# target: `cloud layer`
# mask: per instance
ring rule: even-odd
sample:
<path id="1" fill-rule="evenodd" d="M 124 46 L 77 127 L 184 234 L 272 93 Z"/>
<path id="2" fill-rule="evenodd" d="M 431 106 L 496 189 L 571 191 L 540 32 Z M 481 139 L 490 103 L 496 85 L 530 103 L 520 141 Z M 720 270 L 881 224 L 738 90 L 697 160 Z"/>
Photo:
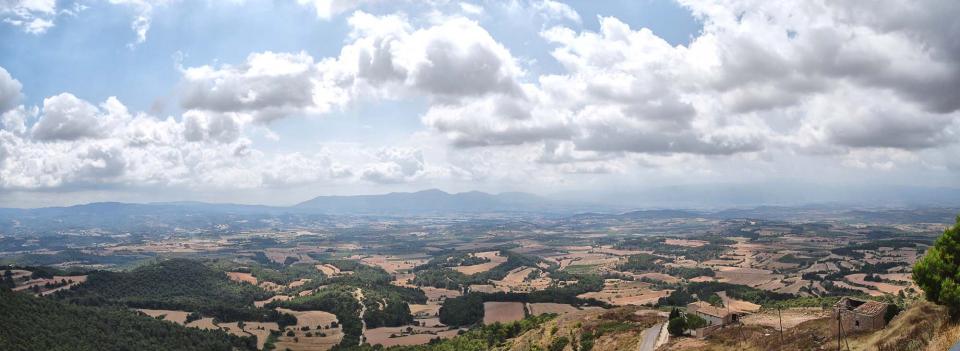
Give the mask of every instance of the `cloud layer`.
<path id="1" fill-rule="evenodd" d="M 768 174 L 790 173 L 793 159 L 817 160 L 821 166 L 889 170 L 905 167 L 957 173 L 955 156 L 960 125 L 960 27 L 952 17 L 960 11 L 960 2 L 945 0 L 875 2 L 863 0 L 835 2 L 735 0 L 679 0 L 704 26 L 686 45 L 673 45 L 646 28 L 635 28 L 616 17 L 581 18 L 571 7 L 552 1 L 523 2 L 524 10 L 541 14 L 545 24 L 537 35 L 551 50 L 542 58 L 555 61 L 558 70 L 531 69 L 538 61 L 518 56 L 484 27 L 482 6 L 437 7 L 427 17 L 399 13 L 375 14 L 356 9 L 371 5 L 365 2 L 297 1 L 316 10 L 319 19 L 330 20 L 344 14 L 349 31 L 338 54 L 317 58 L 306 52 L 252 52 L 242 61 L 177 68 L 181 78 L 176 95 L 182 112 L 170 117 L 131 111 L 115 97 L 98 103 L 81 99 L 68 92 L 46 97 L 39 106 L 23 106 L 23 85 L 0 67 L 0 187 L 7 189 L 38 189 L 113 185 L 232 189 L 323 183 L 401 184 L 444 180 L 563 183 L 568 175 L 647 174 L 647 169 L 710 176 L 747 167 Z M 383 101 L 418 101 L 424 106 L 417 116 L 423 128 L 404 142 L 320 146 L 305 152 L 264 151 L 254 136 L 283 119 L 322 118 Z M 9 23 L 29 29 L 29 21 L 44 20 L 55 3 L 13 2 L 0 9 Z M 150 8 L 167 2 L 119 1 L 141 9 L 146 19 L 134 27 L 142 43 L 149 27 Z M 581 22 L 598 21 L 597 31 L 585 29 Z"/>

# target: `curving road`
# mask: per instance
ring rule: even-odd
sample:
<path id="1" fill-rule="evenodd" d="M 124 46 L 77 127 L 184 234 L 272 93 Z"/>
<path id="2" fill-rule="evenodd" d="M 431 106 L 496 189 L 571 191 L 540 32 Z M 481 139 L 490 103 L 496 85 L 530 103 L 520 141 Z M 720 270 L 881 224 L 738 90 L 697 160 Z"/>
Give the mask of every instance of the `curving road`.
<path id="1" fill-rule="evenodd" d="M 656 347 L 659 336 L 664 325 L 664 323 L 658 323 L 642 332 L 642 338 L 639 347 L 639 351 L 654 351 Z"/>

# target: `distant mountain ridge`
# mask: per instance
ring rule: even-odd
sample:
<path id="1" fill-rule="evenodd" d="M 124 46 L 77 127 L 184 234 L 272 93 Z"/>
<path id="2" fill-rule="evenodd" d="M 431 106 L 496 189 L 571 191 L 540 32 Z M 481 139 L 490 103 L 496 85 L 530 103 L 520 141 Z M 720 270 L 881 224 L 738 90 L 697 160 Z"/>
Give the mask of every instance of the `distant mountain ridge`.
<path id="1" fill-rule="evenodd" d="M 396 192 L 380 195 L 338 196 L 321 196 L 296 204 L 293 208 L 320 212 L 330 214 L 402 214 L 468 212 L 523 212 L 557 210 L 562 208 L 561 204 L 535 195 L 517 192 L 492 194 L 476 191 L 457 193 L 449 193 L 435 189 L 413 192 Z"/>

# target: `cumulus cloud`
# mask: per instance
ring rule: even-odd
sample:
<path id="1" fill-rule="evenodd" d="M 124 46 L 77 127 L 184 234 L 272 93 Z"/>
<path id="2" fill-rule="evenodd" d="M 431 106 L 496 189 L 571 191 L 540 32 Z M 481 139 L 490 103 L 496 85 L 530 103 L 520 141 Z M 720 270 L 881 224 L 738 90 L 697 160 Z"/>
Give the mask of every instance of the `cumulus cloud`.
<path id="1" fill-rule="evenodd" d="M 937 147 L 955 142 L 960 62 L 956 62 L 956 42 L 948 39 L 960 34 L 959 28 L 941 14 L 959 6 L 956 2 L 933 1 L 931 6 L 876 6 L 867 2 L 825 3 L 733 1 L 720 4 L 704 1 L 681 1 L 704 22 L 704 31 L 687 46 L 672 46 L 646 28 L 634 29 L 614 17 L 601 17 L 598 32 L 558 27 L 543 30 L 542 37 L 557 46 L 552 55 L 567 72 L 539 77 L 538 81 L 525 87 L 528 100 L 490 99 L 432 106 L 422 120 L 460 146 L 474 146 L 563 142 L 567 149 L 617 157 L 627 154 L 666 154 L 725 155 L 757 152 L 789 142 L 801 149 L 841 153 L 860 148 L 890 148 L 908 150 Z M 523 106 L 523 119 L 507 113 L 511 106 Z M 543 157 L 540 162 L 557 161 L 558 157 Z"/>
<path id="2" fill-rule="evenodd" d="M 0 113 L 3 113 L 16 107 L 22 97 L 21 91 L 22 87 L 21 83 L 10 75 L 8 71 L 2 67 L 0 67 Z"/>
<path id="3" fill-rule="evenodd" d="M 97 107 L 68 93 L 58 95 L 44 99 L 42 112 L 42 116 L 32 129 L 33 138 L 41 141 L 56 140 L 75 140 L 85 138 L 99 138 L 105 131 L 101 126 L 105 117 L 100 116 L 101 112 Z"/>
<path id="4" fill-rule="evenodd" d="M 201 111 L 191 110 L 183 113 L 184 138 L 188 141 L 194 142 L 201 141 L 213 141 L 223 143 L 230 143 L 236 141 L 240 135 L 241 123 L 235 114 L 227 113 L 213 113 Z"/>
<path id="5" fill-rule="evenodd" d="M 31 108 L 20 105 L 3 112 L 0 121 L 0 188 L 20 190 L 41 189 L 80 189 L 93 186 L 175 187 L 206 190 L 275 187 L 332 182 L 355 183 L 361 181 L 377 183 L 395 183 L 427 178 L 443 172 L 427 164 L 419 147 L 395 147 L 375 148 L 363 145 L 338 145 L 334 148 L 325 146 L 315 152 L 268 153 L 255 147 L 245 133 L 255 118 L 246 112 L 218 111 L 194 109 L 185 111 L 179 118 L 161 118 L 144 113 L 131 113 L 125 105 L 113 96 L 96 105 L 67 92 L 44 99 L 42 107 Z M 19 95 L 19 88 L 5 90 L 6 94 Z M 282 72 L 251 72 L 255 76 Z M 15 80 L 8 78 L 5 84 L 11 86 Z"/>
<path id="6" fill-rule="evenodd" d="M 366 180 L 378 183 L 397 183 L 410 181 L 422 175 L 425 171 L 425 163 L 423 158 L 423 154 L 420 150 L 412 148 L 385 148 L 376 153 L 377 161 L 366 165 L 361 174 L 362 178 Z"/>
<path id="7" fill-rule="evenodd" d="M 240 65 L 203 66 L 184 69 L 181 98 L 181 106 L 187 109 L 203 110 L 218 112 L 240 112 L 253 114 L 255 120 L 259 122 L 268 122 L 293 113 L 308 111 L 319 113 L 327 112 L 333 106 L 339 103 L 336 98 L 323 91 L 325 87 L 315 83 L 319 74 L 311 56 L 303 52 L 295 54 L 264 52 L 249 55 L 245 63 Z"/>
<path id="8" fill-rule="evenodd" d="M 293 114 L 322 114 L 345 106 L 355 99 L 372 97 L 397 98 L 425 95 L 437 104 L 458 103 L 463 100 L 498 95 L 521 100 L 525 98 L 519 79 L 523 72 L 510 53 L 476 22 L 462 17 L 455 17 L 436 25 L 416 29 L 401 15 L 375 16 L 358 11 L 347 20 L 352 28 L 350 39 L 338 57 L 322 59 L 318 63 L 307 53 L 282 53 L 264 52 L 250 54 L 245 63 L 237 65 L 204 66 L 184 68 L 180 103 L 185 109 L 252 114 L 254 121 L 266 123 Z"/>
<path id="9" fill-rule="evenodd" d="M 400 13 L 379 16 L 356 10 L 346 19 L 350 30 L 338 55 L 316 58 L 306 53 L 254 52 L 241 62 L 182 68 L 178 96 L 183 115 L 163 118 L 129 111 L 115 98 L 96 105 L 66 93 L 46 98 L 40 108 L 21 106 L 21 84 L 0 68 L 0 161 L 0 179 L 6 187 L 31 188 L 98 182 L 224 187 L 254 187 L 342 180 L 392 184 L 447 177 L 478 181 L 524 181 L 535 175 L 548 183 L 561 183 L 568 174 L 626 173 L 637 168 L 666 167 L 709 175 L 716 162 L 774 164 L 777 157 L 832 157 L 847 168 L 889 170 L 906 164 L 923 166 L 933 150 L 954 150 L 960 128 L 960 30 L 951 16 L 960 11 L 960 2 L 945 0 L 928 0 L 923 3 L 854 1 L 832 2 L 737 0 L 726 1 L 680 0 L 703 24 L 703 30 L 686 45 L 672 45 L 648 29 L 633 27 L 615 17 L 598 17 L 596 30 L 581 28 L 576 10 L 556 1 L 534 1 L 510 3 L 552 20 L 539 32 L 559 69 L 533 77 L 526 68 L 537 61 L 515 56 L 474 18 L 434 13 L 426 20 Z M 246 136 L 249 128 L 267 129 L 274 120 L 294 115 L 322 115 L 379 99 L 412 100 L 426 105 L 419 117 L 428 134 L 455 148 L 440 165 L 429 147 L 355 146 L 286 154 L 263 152 Z M 363 2 L 301 1 L 324 19 L 355 10 Z M 143 10 L 165 2 L 114 0 Z M 148 9 L 144 20 L 134 25 L 142 41 L 149 29 Z M 457 12 L 476 15 L 484 9 L 463 3 Z M 30 11 L 44 13 L 39 4 Z"/>
<path id="10" fill-rule="evenodd" d="M 347 20 L 353 28 L 352 35 L 354 41 L 343 48 L 339 61 L 346 71 L 354 74 L 360 84 L 378 87 L 391 83 L 390 87 L 407 89 L 422 93 L 439 100 L 449 100 L 493 94 L 515 95 L 522 94 L 518 81 L 523 72 L 509 52 L 475 21 L 460 17 L 447 18 L 442 23 L 414 30 L 404 17 L 396 15 L 376 16 L 358 11 Z"/>
<path id="11" fill-rule="evenodd" d="M 578 13 L 568 5 L 557 1 L 547 0 L 540 1 L 533 1 L 531 7 L 549 18 L 556 19 L 565 19 L 580 23 L 581 19 Z"/>

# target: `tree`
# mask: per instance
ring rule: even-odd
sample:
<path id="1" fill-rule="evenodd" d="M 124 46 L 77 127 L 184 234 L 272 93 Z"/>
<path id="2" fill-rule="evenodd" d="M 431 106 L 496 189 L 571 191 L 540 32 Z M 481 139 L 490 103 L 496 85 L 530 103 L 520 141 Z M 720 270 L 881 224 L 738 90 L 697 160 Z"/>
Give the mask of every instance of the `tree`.
<path id="1" fill-rule="evenodd" d="M 954 226 L 945 230 L 935 243 L 920 260 L 918 260 L 913 270 L 913 278 L 919 287 L 924 290 L 926 299 L 935 303 L 947 306 L 952 317 L 956 319 L 960 316 L 960 216 L 958 216 Z"/>
<path id="2" fill-rule="evenodd" d="M 668 326 L 668 331 L 671 335 L 676 336 L 681 336 L 685 334 L 687 328 L 686 321 L 682 316 L 677 316 L 677 317 L 669 319 Z"/>
<path id="3" fill-rule="evenodd" d="M 670 313 L 668 319 L 672 319 L 676 318 L 680 316 L 680 314 L 679 310 L 675 307 L 673 308 L 672 308 Z"/>

